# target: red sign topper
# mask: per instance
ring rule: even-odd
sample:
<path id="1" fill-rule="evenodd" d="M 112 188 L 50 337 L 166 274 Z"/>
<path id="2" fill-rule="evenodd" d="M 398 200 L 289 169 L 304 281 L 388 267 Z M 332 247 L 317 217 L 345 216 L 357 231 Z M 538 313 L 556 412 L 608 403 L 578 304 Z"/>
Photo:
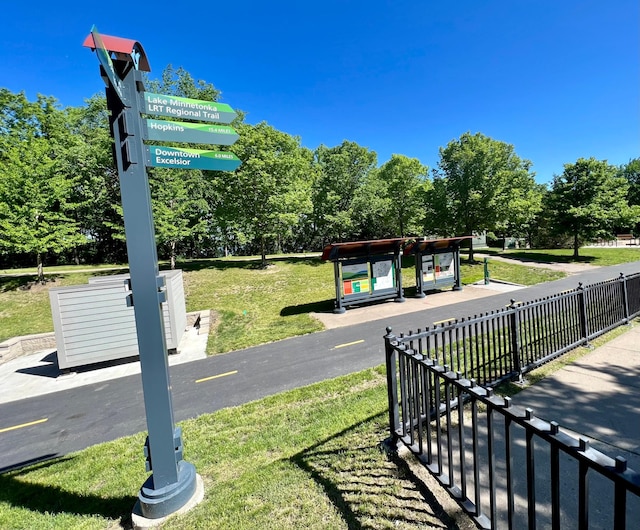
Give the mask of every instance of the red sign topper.
<path id="1" fill-rule="evenodd" d="M 101 35 L 101 39 L 107 51 L 114 54 L 116 59 L 121 60 L 130 61 L 134 63 L 134 67 L 139 70 L 149 72 L 151 71 L 146 55 L 140 43 L 135 40 L 106 35 Z M 90 33 L 85 39 L 83 46 L 90 48 L 94 50 L 98 47 L 94 41 L 93 33 Z"/>

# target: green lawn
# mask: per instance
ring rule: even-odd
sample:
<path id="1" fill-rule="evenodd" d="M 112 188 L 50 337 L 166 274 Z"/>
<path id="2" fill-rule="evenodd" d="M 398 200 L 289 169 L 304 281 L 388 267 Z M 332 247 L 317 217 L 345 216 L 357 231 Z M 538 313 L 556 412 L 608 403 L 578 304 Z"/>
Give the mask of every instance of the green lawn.
<path id="1" fill-rule="evenodd" d="M 193 463 L 205 482 L 205 500 L 187 514 L 169 520 L 164 529 L 259 529 L 439 528 L 455 528 L 447 516 L 435 517 L 438 506 L 432 492 L 421 493 L 402 464 L 390 460 L 378 447 L 387 434 L 387 404 L 385 371 L 379 367 L 182 422 L 186 460 Z M 144 432 L 56 459 L 0 475 L 0 529 L 113 529 L 130 526 L 130 513 L 138 491 L 146 476 L 142 454 Z M 333 267 L 314 258 L 274 258 L 270 267 L 262 271 L 251 259 L 193 261 L 179 265 L 185 270 L 188 309 L 214 308 L 222 317 L 209 349 L 219 351 L 315 330 L 318 326 L 307 311 L 331 309 L 333 294 Z M 29 286 L 29 278 L 0 278 L 1 331 L 11 337 L 26 322 L 29 334 L 35 332 L 33 321 L 47 324 L 49 286 L 87 283 L 88 273 L 54 274 L 46 286 Z M 481 264 L 463 265 L 463 281 L 470 283 Z M 524 273 L 524 266 L 510 265 L 502 273 L 513 278 Z M 412 280 L 411 269 L 404 276 Z M 622 255 L 638 259 L 625 251 Z"/>
<path id="2" fill-rule="evenodd" d="M 579 256 L 577 260 L 573 260 L 573 249 L 531 250 L 509 250 L 502 253 L 505 257 L 521 259 L 525 261 L 532 261 L 552 263 L 570 263 L 574 262 L 590 264 L 596 266 L 608 266 L 640 260 L 640 248 L 633 248 L 622 246 L 617 247 L 587 247 L 579 249 Z"/>
<path id="3" fill-rule="evenodd" d="M 308 313 L 332 310 L 335 293 L 332 264 L 320 261 L 317 256 L 270 256 L 270 266 L 261 270 L 258 259 L 241 257 L 185 261 L 177 265 L 184 270 L 187 311 L 211 309 L 218 315 L 209 338 L 208 354 L 224 352 L 320 330 L 323 326 Z M 45 268 L 49 281 L 45 286 L 33 285 L 34 276 L 0 276 L 0 341 L 14 336 L 53 331 L 48 293 L 48 289 L 54 286 L 84 284 L 92 273 L 55 271 Z M 514 265 L 490 260 L 490 277 L 528 286 L 562 277 L 562 273 L 527 266 L 526 262 Z M 607 265 L 640 259 L 640 249 L 585 249 L 581 259 L 596 265 Z M 484 279 L 482 262 L 470 264 L 462 260 L 462 284 L 469 284 Z M 529 260 L 538 257 L 542 261 L 566 261 L 569 250 L 557 251 L 524 251 Z M 415 275 L 409 259 L 403 274 L 404 286 L 410 291 L 415 285 Z M 96 267 L 94 274 L 115 274 L 123 271 L 103 271 Z M 522 256 L 522 250 L 504 255 Z"/>
<path id="4" fill-rule="evenodd" d="M 423 496 L 402 465 L 390 460 L 378 447 L 387 435 L 387 413 L 386 380 L 382 368 L 370 370 L 288 392 L 238 407 L 223 410 L 181 423 L 185 442 L 185 459 L 194 464 L 205 483 L 205 497 L 202 503 L 186 514 L 168 521 L 164 529 L 271 529 L 275 530 L 372 528 L 389 529 L 429 528 L 453 528 L 453 523 L 444 527 L 440 521 L 448 516 L 434 517 L 435 504 L 432 495 Z M 144 433 L 92 447 L 58 459 L 0 475 L 0 529 L 113 529 L 128 525 L 135 497 L 146 476 L 142 454 Z"/>

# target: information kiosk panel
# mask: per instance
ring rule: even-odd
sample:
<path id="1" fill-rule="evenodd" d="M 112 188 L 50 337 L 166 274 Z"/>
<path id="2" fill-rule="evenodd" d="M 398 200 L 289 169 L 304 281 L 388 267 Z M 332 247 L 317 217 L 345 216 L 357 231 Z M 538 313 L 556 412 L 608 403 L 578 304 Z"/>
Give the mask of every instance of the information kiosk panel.
<path id="1" fill-rule="evenodd" d="M 345 307 L 372 301 L 391 299 L 398 302 L 404 302 L 401 275 L 401 263 L 402 245 L 406 240 L 402 238 L 392 239 L 332 244 L 324 248 L 322 259 L 334 261 L 336 296 L 334 312 L 341 313 L 345 312 Z"/>

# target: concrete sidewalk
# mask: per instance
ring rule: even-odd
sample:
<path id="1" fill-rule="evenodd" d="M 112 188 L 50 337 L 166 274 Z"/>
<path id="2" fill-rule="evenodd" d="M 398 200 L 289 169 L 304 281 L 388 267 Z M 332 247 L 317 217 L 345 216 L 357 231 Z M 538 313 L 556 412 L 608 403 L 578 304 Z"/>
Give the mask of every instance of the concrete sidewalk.
<path id="1" fill-rule="evenodd" d="M 636 325 L 623 334 L 590 352 L 580 359 L 545 378 L 540 382 L 525 389 L 513 397 L 512 402 L 516 405 L 532 408 L 535 415 L 547 421 L 555 420 L 560 424 L 560 428 L 575 437 L 586 436 L 593 447 L 611 457 L 622 456 L 627 459 L 629 467 L 640 473 L 640 326 Z"/>

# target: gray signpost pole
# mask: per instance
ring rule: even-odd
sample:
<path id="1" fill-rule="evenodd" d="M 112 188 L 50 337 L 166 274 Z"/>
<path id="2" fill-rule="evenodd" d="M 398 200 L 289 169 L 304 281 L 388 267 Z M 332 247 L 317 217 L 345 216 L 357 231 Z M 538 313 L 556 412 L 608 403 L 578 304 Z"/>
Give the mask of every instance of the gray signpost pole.
<path id="1" fill-rule="evenodd" d="M 110 96 L 116 156 L 120 181 L 133 302 L 138 339 L 148 434 L 145 454 L 151 475 L 141 488 L 139 495 L 140 514 L 145 518 L 157 519 L 175 512 L 187 503 L 196 492 L 197 478 L 194 466 L 182 459 L 182 443 L 180 430 L 174 427 L 167 352 L 161 306 L 164 294 L 159 274 L 151 200 L 145 165 L 145 150 L 142 139 L 142 122 L 137 91 L 143 87 L 141 73 L 131 67 L 122 81 L 123 105 L 118 109 L 118 96 L 112 92 Z"/>
<path id="2" fill-rule="evenodd" d="M 104 37 L 108 47 L 94 26 L 84 45 L 95 50 L 101 65 L 101 73 L 107 84 L 107 105 L 111 113 L 110 121 L 114 142 L 114 152 L 119 176 L 130 273 L 131 290 L 130 301 L 134 307 L 148 435 L 144 450 L 148 471 L 153 472 L 141 487 L 133 517 L 158 520 L 202 499 L 204 491 L 194 466 L 183 459 L 181 430 L 174 425 L 167 351 L 161 305 L 165 297 L 163 280 L 159 274 L 151 200 L 146 166 L 234 171 L 241 162 L 232 152 L 144 145 L 144 140 L 152 139 L 213 144 L 231 145 L 239 136 L 231 127 L 185 122 L 142 120 L 142 113 L 164 116 L 184 115 L 188 118 L 213 123 L 231 123 L 237 114 L 226 104 L 145 92 L 140 67 L 150 70 L 146 56 L 139 43 L 117 37 Z"/>

